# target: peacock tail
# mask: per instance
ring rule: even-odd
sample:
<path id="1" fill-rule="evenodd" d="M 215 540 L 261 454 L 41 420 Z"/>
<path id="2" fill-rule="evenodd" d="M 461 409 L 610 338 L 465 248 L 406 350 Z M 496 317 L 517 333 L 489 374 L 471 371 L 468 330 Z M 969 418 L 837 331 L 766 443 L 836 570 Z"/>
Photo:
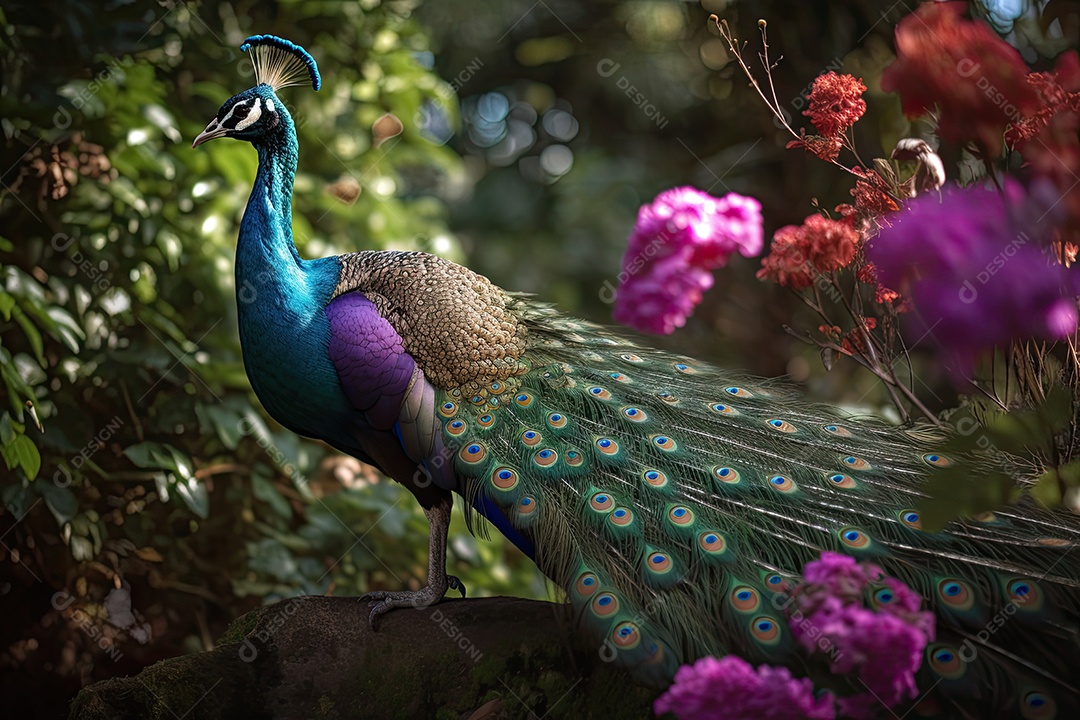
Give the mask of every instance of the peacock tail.
<path id="1" fill-rule="evenodd" d="M 826 549 L 872 561 L 919 593 L 935 609 L 938 630 L 918 679 L 921 690 L 934 692 L 919 707 L 930 715 L 936 706 L 948 716 L 1050 718 L 1077 706 L 1080 602 L 1080 525 L 1029 502 L 933 533 L 922 530 L 916 505 L 927 470 L 953 462 L 910 433 L 878 422 L 843 417 L 834 408 L 810 403 L 779 383 L 735 375 L 696 361 L 641 347 L 597 325 L 567 318 L 522 296 L 513 305 L 530 333 L 521 374 L 482 387 L 457 388 L 439 394 L 443 435 L 470 505 L 524 537 L 540 569 L 564 590 L 582 627 L 596 639 L 604 654 L 652 685 L 668 683 L 677 665 L 707 655 L 738 654 L 753 662 L 799 665 L 784 607 L 802 566 Z M 867 601 L 875 608 L 895 600 L 888 586 L 871 587 Z"/>
<path id="2" fill-rule="evenodd" d="M 808 674 L 805 655 L 795 652 L 788 602 L 804 565 L 827 549 L 872 562 L 919 593 L 936 613 L 937 631 L 919 674 L 919 716 L 1052 718 L 1080 711 L 1080 552 L 1080 520 L 1040 508 L 1028 498 L 1005 510 L 926 533 L 916 507 L 931 468 L 960 462 L 977 475 L 988 460 L 946 457 L 933 449 L 939 439 L 811 404 L 780 383 L 730 374 L 703 363 L 644 348 L 603 327 L 568 318 L 526 296 L 508 293 L 466 268 L 426 253 L 362 252 L 313 260 L 301 259 L 292 240 L 291 200 L 298 153 L 295 125 L 276 92 L 303 78 L 317 90 L 321 82 L 313 59 L 302 48 L 272 35 L 248 38 L 259 84 L 227 100 L 193 145 L 226 136 L 251 142 L 259 152 L 259 171 L 240 227 L 236 266 L 238 321 L 246 371 L 265 410 L 283 425 L 377 466 L 413 492 L 431 523 L 428 586 L 417 591 L 370 593 L 372 620 L 397 606 L 431 604 L 461 582 L 445 574 L 445 543 L 453 492 L 465 498 L 472 529 L 489 523 L 520 547 L 566 595 L 580 625 L 602 654 L 646 683 L 664 686 L 681 663 L 730 653 Z M 887 583 L 871 587 L 865 601 L 878 608 L 899 601 Z"/>

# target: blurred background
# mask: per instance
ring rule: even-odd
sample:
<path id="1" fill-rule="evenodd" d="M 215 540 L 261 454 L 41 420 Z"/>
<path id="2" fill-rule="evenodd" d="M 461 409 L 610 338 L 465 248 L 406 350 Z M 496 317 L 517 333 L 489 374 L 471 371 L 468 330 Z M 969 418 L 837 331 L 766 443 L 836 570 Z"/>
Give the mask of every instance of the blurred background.
<path id="1" fill-rule="evenodd" d="M 410 496 L 376 471 L 284 430 L 265 417 L 244 375 L 237 335 L 232 264 L 237 225 L 255 174 L 256 152 L 244 143 L 220 142 L 191 150 L 190 143 L 225 99 L 253 84 L 251 63 L 237 48 L 250 33 L 278 34 L 305 46 L 319 62 L 325 88 L 283 90 L 301 139 L 293 223 L 301 255 L 313 257 L 361 249 L 421 249 L 464 263 L 508 289 L 531 292 L 571 313 L 608 323 L 623 250 L 639 206 L 670 186 L 691 185 L 715 195 L 733 191 L 761 199 L 768 238 L 776 228 L 849 200 L 850 176 L 784 144 L 789 141 L 706 20 L 711 12 L 729 20 L 759 73 L 757 19 L 767 18 L 777 98 L 797 129 L 812 80 L 830 69 L 864 78 L 869 110 L 854 130 L 862 158 L 884 157 L 901 137 L 926 135 L 931 128 L 904 120 L 897 97 L 880 92 L 879 75 L 892 58 L 892 28 L 911 8 L 891 0 L 675 1 L 478 0 L 255 3 L 251 1 L 53 2 L 5 2 L 0 12 L 0 127 L 0 451 L 0 694 L 7 707 L 58 717 L 81 686 L 179 654 L 210 648 L 232 619 L 260 604 L 299 594 L 355 595 L 372 589 L 418 587 L 426 576 L 427 524 Z M 802 384 L 813 397 L 873 413 L 888 404 L 880 383 L 841 360 L 826 374 L 817 350 L 786 334 L 784 326 L 817 327 L 795 296 L 753 277 L 760 261 L 740 258 L 723 270 L 687 327 L 670 337 L 647 340 L 692 356 Z M 473 594 L 555 597 L 531 563 L 505 542 L 472 538 L 458 515 L 452 533 L 448 563 Z M 994 18 L 1036 69 L 1077 34 L 1077 3 L 1015 3 L 1030 16 Z M 930 366 L 920 369 L 922 399 L 935 410 L 955 403 L 943 376 Z M 1064 39 L 1055 46 L 1036 30 L 1052 12 Z"/>

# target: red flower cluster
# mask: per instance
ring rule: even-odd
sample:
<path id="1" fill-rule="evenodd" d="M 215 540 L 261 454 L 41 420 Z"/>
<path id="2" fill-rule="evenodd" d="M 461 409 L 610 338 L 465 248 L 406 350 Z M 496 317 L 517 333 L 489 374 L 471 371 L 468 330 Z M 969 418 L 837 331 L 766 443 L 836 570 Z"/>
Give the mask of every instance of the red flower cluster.
<path id="1" fill-rule="evenodd" d="M 891 189 L 888 184 L 876 171 L 855 166 L 851 171 L 860 178 L 850 192 L 854 199 L 854 204 L 840 204 L 835 207 L 835 211 L 854 229 L 861 232 L 867 230 L 882 216 L 899 210 L 899 206 L 893 197 Z"/>
<path id="2" fill-rule="evenodd" d="M 1054 117 L 1060 113 L 1080 113 L 1080 58 L 1074 50 L 1060 56 L 1052 73 L 1030 73 L 1025 80 L 1038 94 L 1042 105 L 1032 116 L 1023 118 L 1008 129 L 1005 135 L 1005 141 L 1012 148 L 1022 150 L 1028 142 L 1046 129 Z"/>
<path id="3" fill-rule="evenodd" d="M 858 268 L 856 275 L 857 280 L 864 284 L 870 285 L 875 287 L 875 299 L 879 304 L 883 304 L 893 303 L 900 298 L 900 293 L 894 290 L 887 288 L 879 282 L 876 266 L 871 262 L 867 262 Z M 904 312 L 907 308 L 902 305 L 895 308 L 899 312 Z"/>
<path id="4" fill-rule="evenodd" d="M 1080 191 L 1077 187 L 1076 179 L 1080 172 L 1080 59 L 1074 50 L 1059 56 L 1053 73 L 1032 73 L 1027 76 L 1027 83 L 1038 93 L 1043 106 L 1036 112 L 1013 125 L 1005 135 L 1006 142 L 1021 152 L 1029 168 L 1037 175 L 1050 181 L 1054 188 L 1055 198 L 1060 198 L 1060 204 L 1055 211 L 1058 215 L 1058 229 L 1054 240 L 1059 246 L 1059 254 L 1068 266 L 1074 260 L 1080 233 L 1076 229 L 1080 223 Z"/>
<path id="5" fill-rule="evenodd" d="M 815 79 L 809 97 L 809 108 L 802 113 L 809 117 L 820 135 L 806 135 L 804 131 L 800 138 L 789 142 L 787 148 L 802 148 L 826 161 L 835 161 L 843 145 L 843 134 L 865 113 L 866 104 L 861 95 L 867 90 L 862 81 L 848 74 L 839 75 L 831 71 Z"/>
<path id="6" fill-rule="evenodd" d="M 897 59 L 884 71 L 881 88 L 900 94 L 905 113 L 910 117 L 917 117 L 936 105 L 939 111 L 938 132 L 942 138 L 957 142 L 975 141 L 987 152 L 995 156 L 1000 152 L 1003 133 L 1012 122 L 1035 113 L 1039 106 L 1038 94 L 1026 80 L 1028 69 L 1017 50 L 1005 42 L 986 24 L 964 18 L 967 2 L 935 2 L 921 4 L 915 13 L 903 19 L 896 27 Z"/>
<path id="7" fill-rule="evenodd" d="M 854 259 L 861 237 L 850 225 L 815 214 L 808 217 L 801 226 L 786 226 L 776 231 L 769 255 L 762 259 L 762 267 L 757 274 L 758 279 L 768 278 L 783 286 L 796 290 L 809 287 L 819 273 L 830 272 L 846 266 Z"/>
<path id="8" fill-rule="evenodd" d="M 802 114 L 809 117 L 821 136 L 828 138 L 835 138 L 843 134 L 865 113 L 867 106 L 861 96 L 867 89 L 861 80 L 847 74 L 839 75 L 831 71 L 815 79 L 809 97 L 809 108 Z"/>

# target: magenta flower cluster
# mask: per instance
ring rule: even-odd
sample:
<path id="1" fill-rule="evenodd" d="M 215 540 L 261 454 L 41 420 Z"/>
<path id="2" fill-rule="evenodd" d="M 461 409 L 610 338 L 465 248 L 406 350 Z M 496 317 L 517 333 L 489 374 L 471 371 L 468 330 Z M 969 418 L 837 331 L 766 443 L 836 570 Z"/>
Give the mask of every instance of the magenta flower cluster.
<path id="1" fill-rule="evenodd" d="M 712 271 L 725 265 L 731 255 L 737 252 L 747 257 L 759 254 L 763 246 L 763 226 L 760 203 L 755 199 L 732 193 L 716 198 L 690 187 L 680 187 L 663 192 L 651 203 L 641 208 L 625 254 L 614 309 L 614 320 L 643 332 L 667 335 L 682 326 L 713 282 Z"/>
<path id="2" fill-rule="evenodd" d="M 830 696 L 815 698 L 812 681 L 793 678 L 787 669 L 763 665 L 756 669 L 740 657 L 729 655 L 719 659 L 708 657 L 700 659 L 693 665 L 684 665 L 677 671 L 673 686 L 653 705 L 657 716 L 669 711 L 682 720 L 737 720 L 742 718 L 768 720 L 833 720 L 835 714 Z"/>
<path id="3" fill-rule="evenodd" d="M 1019 185 L 1010 181 L 1003 194 L 991 187 L 946 188 L 941 199 L 929 193 L 909 201 L 904 212 L 890 217 L 891 227 L 884 227 L 867 252 L 883 284 L 909 296 L 922 319 L 925 331 L 938 338 L 958 377 L 968 373 L 982 352 L 1016 339 L 1033 336 L 1055 340 L 1074 333 L 1077 327 L 1076 296 L 1080 290 L 1077 275 L 1053 260 L 1044 238 L 1051 225 Z"/>
<path id="4" fill-rule="evenodd" d="M 819 560 L 806 564 L 803 583 L 795 594 L 795 611 L 790 614 L 792 633 L 798 643 L 810 654 L 828 652 L 831 673 L 857 678 L 867 687 L 867 692 L 837 699 L 841 716 L 855 719 L 876 717 L 882 704 L 891 707 L 916 695 L 915 675 L 921 665 L 924 648 L 934 638 L 934 618 L 931 612 L 920 610 L 921 598 L 896 578 L 884 578 L 880 569 L 872 564 L 858 564 L 852 557 L 826 551 Z M 876 610 L 865 608 L 862 601 L 872 583 L 878 585 L 879 604 Z M 828 647 L 822 648 L 821 638 L 827 639 Z"/>
<path id="5" fill-rule="evenodd" d="M 915 675 L 921 663 L 925 647 L 934 637 L 933 613 L 921 610 L 921 598 L 896 578 L 886 578 L 876 565 L 857 563 L 853 558 L 828 551 L 804 567 L 804 577 L 787 606 L 789 626 L 796 643 L 811 657 L 827 652 L 830 673 L 863 683 L 868 691 L 839 697 L 828 691 L 815 692 L 811 679 L 792 677 L 787 669 L 765 665 L 755 669 L 740 657 L 706 658 L 680 668 L 670 689 L 653 704 L 657 715 L 670 712 L 680 720 L 783 720 L 801 718 L 830 720 L 839 717 L 861 720 L 877 717 L 884 706 L 889 708 L 916 695 Z M 873 585 L 879 600 L 874 610 L 863 603 Z"/>

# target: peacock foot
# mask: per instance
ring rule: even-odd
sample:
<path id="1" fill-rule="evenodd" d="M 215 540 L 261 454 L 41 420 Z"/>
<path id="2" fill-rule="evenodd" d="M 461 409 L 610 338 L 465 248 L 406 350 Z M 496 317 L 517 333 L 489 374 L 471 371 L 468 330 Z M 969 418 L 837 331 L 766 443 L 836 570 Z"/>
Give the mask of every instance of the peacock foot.
<path id="1" fill-rule="evenodd" d="M 439 602 L 450 588 L 460 591 L 462 597 L 466 597 L 466 589 L 464 583 L 457 577 L 443 573 L 440 577 L 431 578 L 428 585 L 420 590 L 412 591 L 375 591 L 366 593 L 358 599 L 362 602 L 366 601 L 373 603 L 369 616 L 369 626 L 375 631 L 377 618 L 395 608 L 406 607 L 420 609 Z"/>
<path id="2" fill-rule="evenodd" d="M 358 600 L 373 602 L 369 617 L 369 625 L 374 631 L 377 618 L 395 608 L 403 607 L 424 608 L 440 601 L 450 588 L 459 590 L 462 596 L 466 595 L 466 588 L 460 579 L 446 573 L 446 541 L 452 506 L 452 498 L 448 495 L 439 502 L 424 511 L 430 526 L 429 541 L 428 585 L 417 591 L 374 591 L 362 595 Z"/>

